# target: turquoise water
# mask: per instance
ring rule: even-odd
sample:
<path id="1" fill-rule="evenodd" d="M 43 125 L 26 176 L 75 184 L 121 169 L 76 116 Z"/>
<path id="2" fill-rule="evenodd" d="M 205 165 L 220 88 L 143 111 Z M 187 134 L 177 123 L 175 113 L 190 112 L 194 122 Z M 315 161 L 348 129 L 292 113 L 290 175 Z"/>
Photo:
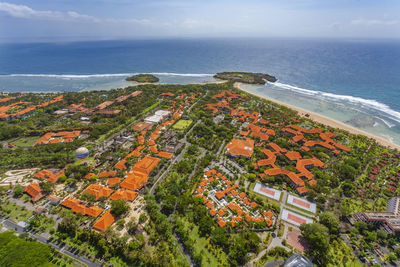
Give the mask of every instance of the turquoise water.
<path id="1" fill-rule="evenodd" d="M 252 85 L 240 85 L 242 89 L 254 94 L 276 100 L 314 112 L 350 125 L 362 130 L 385 138 L 396 144 L 400 144 L 400 135 L 398 121 L 389 119 L 384 107 L 379 103 L 372 102 L 370 105 L 363 104 L 364 100 L 354 99 L 348 96 L 327 95 L 323 93 L 312 91 L 304 91 L 297 89 L 287 89 L 288 85 L 283 85 L 279 83 L 273 84 L 269 83 L 265 85 L 256 86 Z M 390 114 L 390 117 L 395 116 Z"/>
<path id="2" fill-rule="evenodd" d="M 272 98 L 308 109 L 347 123 L 372 133 L 391 138 L 395 143 L 400 143 L 400 41 L 352 40 L 251 39 L 182 39 L 176 40 L 99 41 L 95 42 L 0 44 L 0 91 L 14 92 L 25 91 L 35 92 L 58 91 L 76 91 L 118 88 L 129 85 L 123 78 L 134 73 L 155 73 L 160 79 L 160 83 L 194 83 L 213 82 L 212 74 L 221 71 L 249 71 L 270 73 L 278 78 L 278 84 L 247 88 Z"/>

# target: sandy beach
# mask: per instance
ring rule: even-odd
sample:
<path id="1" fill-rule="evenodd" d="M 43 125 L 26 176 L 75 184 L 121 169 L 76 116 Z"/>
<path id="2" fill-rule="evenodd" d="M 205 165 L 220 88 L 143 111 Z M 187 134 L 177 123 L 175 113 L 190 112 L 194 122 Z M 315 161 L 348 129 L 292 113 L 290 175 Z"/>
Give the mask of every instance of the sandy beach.
<path id="1" fill-rule="evenodd" d="M 357 134 L 364 135 L 370 138 L 374 139 L 380 144 L 387 147 L 400 150 L 400 145 L 394 144 L 389 140 L 379 136 L 374 135 L 370 133 L 366 132 L 344 123 L 327 117 L 295 106 L 288 104 L 272 99 L 252 93 L 240 88 L 241 83 L 237 82 L 234 83 L 234 87 L 247 93 L 258 97 L 266 99 L 270 101 L 297 111 L 301 117 L 305 117 L 308 113 L 308 118 L 313 120 L 319 123 L 335 128 L 339 128 L 347 131 L 353 134 Z"/>

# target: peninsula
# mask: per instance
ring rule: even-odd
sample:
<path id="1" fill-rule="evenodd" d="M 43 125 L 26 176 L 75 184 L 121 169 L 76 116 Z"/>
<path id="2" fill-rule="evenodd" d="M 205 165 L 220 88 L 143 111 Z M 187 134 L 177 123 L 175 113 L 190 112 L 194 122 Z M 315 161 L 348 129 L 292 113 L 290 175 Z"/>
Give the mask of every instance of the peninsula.
<path id="1" fill-rule="evenodd" d="M 265 84 L 266 81 L 271 82 L 276 82 L 277 80 L 275 77 L 268 74 L 261 73 L 241 72 L 222 72 L 214 75 L 214 78 L 222 80 L 226 80 L 230 81 L 239 82 L 250 84 Z"/>

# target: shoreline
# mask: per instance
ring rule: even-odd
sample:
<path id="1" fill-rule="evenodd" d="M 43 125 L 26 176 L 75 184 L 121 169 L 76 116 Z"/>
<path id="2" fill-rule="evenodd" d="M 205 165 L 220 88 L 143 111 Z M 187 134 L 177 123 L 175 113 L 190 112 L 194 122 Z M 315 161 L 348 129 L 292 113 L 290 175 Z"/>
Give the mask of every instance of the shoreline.
<path id="1" fill-rule="evenodd" d="M 383 137 L 372 134 L 352 126 L 336 120 L 314 112 L 309 111 L 305 109 L 294 106 L 280 101 L 263 96 L 258 95 L 247 91 L 239 87 L 244 83 L 235 82 L 233 87 L 254 96 L 265 99 L 270 101 L 297 111 L 300 116 L 303 117 L 308 118 L 324 125 L 345 130 L 353 134 L 359 135 L 358 134 L 366 136 L 375 140 L 380 144 L 384 146 L 392 149 L 396 149 L 400 150 L 400 145 L 394 143 L 387 139 Z M 308 113 L 308 117 L 304 116 Z"/>

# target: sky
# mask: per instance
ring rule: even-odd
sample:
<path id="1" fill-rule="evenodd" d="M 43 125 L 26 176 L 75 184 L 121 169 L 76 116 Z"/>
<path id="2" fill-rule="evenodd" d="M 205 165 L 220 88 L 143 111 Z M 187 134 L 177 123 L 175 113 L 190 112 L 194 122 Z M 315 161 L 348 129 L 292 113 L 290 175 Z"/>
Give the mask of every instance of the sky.
<path id="1" fill-rule="evenodd" d="M 327 38 L 400 38 L 400 0 L 229 0 L 89 0 L 9 0 L 4 2 L 0 2 L 0 42 L 47 40 L 89 40 L 166 38 L 262 37 Z"/>

